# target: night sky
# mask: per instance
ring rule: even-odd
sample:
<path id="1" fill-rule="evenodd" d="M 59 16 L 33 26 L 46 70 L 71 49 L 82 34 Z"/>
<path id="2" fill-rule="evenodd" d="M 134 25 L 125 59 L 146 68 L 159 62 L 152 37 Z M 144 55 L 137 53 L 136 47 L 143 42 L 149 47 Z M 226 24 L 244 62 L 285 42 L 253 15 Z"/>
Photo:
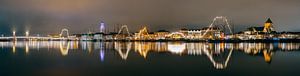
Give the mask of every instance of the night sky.
<path id="1" fill-rule="evenodd" d="M 278 31 L 299 31 L 300 27 L 300 0 L 0 0 L 0 34 L 10 35 L 10 33 L 14 28 L 20 36 L 23 34 L 25 30 L 30 30 L 30 34 L 43 34 L 58 33 L 63 28 L 68 28 L 71 33 L 82 33 L 90 31 L 100 31 L 97 29 L 101 19 L 108 25 L 106 27 L 113 31 L 113 27 L 121 27 L 116 25 L 127 24 L 132 32 L 136 32 L 136 30 L 146 25 L 153 31 L 164 29 L 171 31 L 175 31 L 181 28 L 200 28 L 208 26 L 212 21 L 215 16 L 225 16 L 235 25 L 237 30 L 244 30 L 248 27 L 253 26 L 262 26 L 266 19 L 270 17 L 273 21 L 275 29 Z"/>

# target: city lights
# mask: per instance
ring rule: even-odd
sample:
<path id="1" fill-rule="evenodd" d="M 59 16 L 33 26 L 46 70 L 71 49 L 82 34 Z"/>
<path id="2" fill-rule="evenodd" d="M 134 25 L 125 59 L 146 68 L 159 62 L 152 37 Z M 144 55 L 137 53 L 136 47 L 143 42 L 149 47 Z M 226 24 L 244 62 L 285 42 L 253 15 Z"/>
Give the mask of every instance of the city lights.
<path id="1" fill-rule="evenodd" d="M 14 40 L 18 39 L 23 40 L 26 38 L 25 40 L 41 40 L 39 41 L 47 40 L 72 41 L 127 41 L 200 41 L 223 42 L 237 42 L 260 41 L 265 42 L 288 41 L 299 41 L 300 37 L 299 33 L 277 32 L 272 28 L 274 28 L 273 23 L 269 17 L 263 26 L 261 27 L 251 27 L 244 31 L 242 31 L 238 33 L 234 33 L 232 29 L 235 28 L 229 24 L 228 20 L 226 17 L 222 16 L 218 16 L 213 19 L 213 20 L 211 24 L 207 27 L 206 27 L 199 29 L 186 29 L 184 28 L 180 30 L 171 32 L 167 31 L 162 31 L 152 32 L 146 27 L 141 28 L 138 32 L 134 33 L 130 32 L 130 28 L 126 25 L 121 26 L 118 32 L 109 32 L 111 33 L 104 32 L 106 28 L 105 29 L 105 24 L 102 20 L 99 25 L 99 32 L 91 32 L 80 34 L 69 34 L 69 29 L 64 28 L 62 29 L 60 34 L 49 34 L 48 37 L 34 36 L 29 36 L 29 30 L 25 31 L 25 36 L 16 36 L 16 32 L 14 29 L 13 33 L 13 37 L 0 37 L 1 41 L 2 40 L 6 39 L 11 40 L 10 38 L 14 38 Z"/>

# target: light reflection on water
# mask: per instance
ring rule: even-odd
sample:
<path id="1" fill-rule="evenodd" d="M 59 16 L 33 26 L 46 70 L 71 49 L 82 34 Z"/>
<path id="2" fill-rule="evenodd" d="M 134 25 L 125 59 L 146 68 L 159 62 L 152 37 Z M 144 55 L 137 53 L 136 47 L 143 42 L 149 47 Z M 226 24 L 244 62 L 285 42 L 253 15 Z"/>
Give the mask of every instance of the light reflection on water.
<path id="1" fill-rule="evenodd" d="M 24 51 L 22 50 L 17 50 L 17 48 L 24 48 L 25 54 L 29 54 L 31 51 L 29 50 L 36 50 L 40 51 L 41 48 L 47 48 L 49 52 L 49 50 L 56 49 L 60 49 L 60 56 L 68 56 L 71 50 L 78 50 L 87 51 L 89 54 L 94 52 L 92 51 L 99 51 L 99 58 L 101 62 L 105 62 L 105 56 L 110 54 L 105 54 L 106 52 L 111 51 L 117 53 L 122 60 L 130 60 L 130 51 L 138 54 L 146 60 L 149 53 L 162 54 L 166 54 L 166 53 L 174 55 L 185 56 L 204 56 L 208 59 L 215 69 L 226 69 L 231 59 L 233 52 L 242 52 L 249 55 L 258 56 L 263 56 L 265 63 L 271 63 L 272 59 L 272 55 L 274 55 L 276 51 L 283 51 L 287 52 L 292 51 L 299 51 L 300 45 L 299 43 L 195 43 L 173 42 L 93 42 L 61 41 L 27 41 L 23 42 L 0 42 L 1 48 L 11 48 L 12 53 L 14 54 L 19 51 Z"/>

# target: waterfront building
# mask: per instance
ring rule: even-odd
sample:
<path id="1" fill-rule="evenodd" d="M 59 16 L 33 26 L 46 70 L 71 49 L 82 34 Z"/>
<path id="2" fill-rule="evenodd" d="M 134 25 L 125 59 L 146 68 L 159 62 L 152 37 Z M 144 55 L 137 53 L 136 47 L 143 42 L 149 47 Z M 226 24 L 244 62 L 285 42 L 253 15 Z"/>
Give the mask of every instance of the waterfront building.
<path id="1" fill-rule="evenodd" d="M 264 27 L 251 27 L 249 28 L 241 34 L 239 36 L 241 37 L 239 38 L 243 40 L 254 39 L 261 39 L 265 38 L 263 37 L 265 34 L 263 31 Z"/>
<path id="2" fill-rule="evenodd" d="M 60 34 L 49 34 L 48 37 L 53 38 L 60 38 Z"/>
<path id="3" fill-rule="evenodd" d="M 80 40 L 85 41 L 89 41 L 93 40 L 94 36 L 94 34 L 82 34 L 80 38 Z"/>
<path id="4" fill-rule="evenodd" d="M 202 34 L 200 33 L 204 30 L 200 29 L 189 29 L 188 31 L 187 29 L 187 34 L 186 38 L 188 39 L 192 39 L 192 40 L 196 39 L 200 39 L 200 38 Z"/>
<path id="5" fill-rule="evenodd" d="M 178 40 L 185 39 L 186 38 L 184 34 L 185 33 L 179 32 L 174 32 L 170 33 L 167 37 L 168 40 Z"/>
<path id="6" fill-rule="evenodd" d="M 240 40 L 242 38 L 243 40 L 248 39 L 267 39 L 277 37 L 277 33 L 276 32 L 273 28 L 273 23 L 269 17 L 266 22 L 265 21 L 264 26 L 254 27 L 250 27 L 245 31 L 243 31 L 240 35 L 239 33 L 240 38 L 239 36 Z"/>
<path id="7" fill-rule="evenodd" d="M 95 33 L 93 39 L 97 41 L 101 41 L 104 40 L 104 33 L 100 32 L 99 33 Z"/>
<path id="8" fill-rule="evenodd" d="M 220 29 L 216 27 L 204 27 L 206 28 L 198 29 L 181 29 L 179 32 L 175 33 L 177 35 L 172 36 L 178 38 L 182 36 L 183 38 L 184 36 L 184 39 L 194 40 L 209 39 L 218 39 L 222 38 L 223 34 L 221 30 L 222 29 Z"/>
<path id="9" fill-rule="evenodd" d="M 79 40 L 79 37 L 76 35 L 72 35 L 67 38 L 70 40 L 75 41 Z"/>
<path id="10" fill-rule="evenodd" d="M 264 27 L 249 27 L 251 28 L 247 28 L 249 29 L 245 31 L 244 34 L 251 35 L 260 34 L 264 34 L 263 29 L 264 31 Z"/>
<path id="11" fill-rule="evenodd" d="M 224 38 L 224 34 L 221 30 L 220 28 L 214 27 L 207 27 L 203 28 L 199 31 L 200 35 L 196 35 L 195 37 L 197 38 L 208 39 L 219 39 Z"/>
<path id="12" fill-rule="evenodd" d="M 185 36 L 189 35 L 188 34 L 189 29 L 183 28 L 184 29 L 180 29 L 179 32 L 183 34 Z"/>
<path id="13" fill-rule="evenodd" d="M 264 26 L 254 27 L 252 27 L 248 28 L 245 32 L 244 30 L 244 34 L 249 34 L 247 35 L 256 34 L 269 34 L 276 33 L 276 32 L 273 28 L 273 23 L 269 17 L 268 19 L 264 24 Z"/>
<path id="14" fill-rule="evenodd" d="M 284 32 L 280 33 L 280 35 L 278 37 L 278 38 L 283 39 L 300 39 L 300 32 Z"/>
<path id="15" fill-rule="evenodd" d="M 115 38 L 117 34 L 118 33 L 112 32 L 108 34 L 105 34 L 104 36 L 105 40 L 115 40 Z"/>
<path id="16" fill-rule="evenodd" d="M 158 36 L 153 32 L 149 32 L 148 35 L 148 39 L 146 40 L 157 40 L 156 37 Z"/>
<path id="17" fill-rule="evenodd" d="M 160 30 L 156 32 L 154 32 L 155 38 L 157 40 L 167 39 L 166 38 L 166 37 L 169 33 L 170 35 L 170 32 L 165 30 Z"/>

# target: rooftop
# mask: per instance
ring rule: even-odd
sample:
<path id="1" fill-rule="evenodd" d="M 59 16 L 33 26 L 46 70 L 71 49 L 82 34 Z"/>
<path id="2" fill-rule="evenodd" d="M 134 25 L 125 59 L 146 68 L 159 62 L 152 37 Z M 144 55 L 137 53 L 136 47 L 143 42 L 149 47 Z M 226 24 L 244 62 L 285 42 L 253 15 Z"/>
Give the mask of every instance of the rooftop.
<path id="1" fill-rule="evenodd" d="M 268 20 L 264 23 L 273 23 L 269 17 Z"/>

